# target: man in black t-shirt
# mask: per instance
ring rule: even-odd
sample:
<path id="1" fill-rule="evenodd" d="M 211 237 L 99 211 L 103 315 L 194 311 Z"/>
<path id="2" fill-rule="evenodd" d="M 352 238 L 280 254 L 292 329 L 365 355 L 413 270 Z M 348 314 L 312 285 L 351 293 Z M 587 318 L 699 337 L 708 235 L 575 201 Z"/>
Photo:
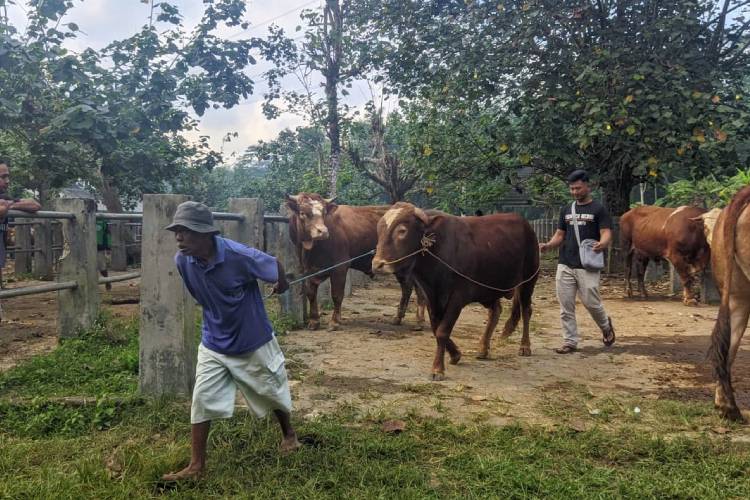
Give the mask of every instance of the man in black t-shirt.
<path id="1" fill-rule="evenodd" d="M 2 282 L 2 269 L 5 264 L 6 256 L 6 244 L 8 232 L 8 223 L 7 212 L 10 210 L 21 210 L 29 212 L 37 212 L 40 208 L 39 203 L 34 200 L 28 199 L 14 199 L 7 194 L 7 190 L 9 186 L 10 180 L 9 161 L 0 158 L 0 282 Z M 0 319 L 2 319 L 2 309 L 0 306 Z"/>
<path id="2" fill-rule="evenodd" d="M 554 351 L 560 354 L 568 354 L 576 351 L 580 338 L 576 321 L 575 308 L 577 295 L 601 330 L 604 344 L 609 347 L 615 340 L 615 334 L 611 319 L 607 314 L 602 304 L 599 292 L 600 272 L 584 269 L 581 263 L 578 240 L 574 230 L 571 204 L 564 207 L 561 211 L 557 230 L 549 242 L 539 244 L 541 252 L 560 247 L 559 260 L 556 276 L 556 291 L 561 310 L 561 320 L 563 331 L 563 345 Z M 609 245 L 612 238 L 612 223 L 610 215 L 602 204 L 592 199 L 588 174 L 582 170 L 575 170 L 567 179 L 571 195 L 576 199 L 575 211 L 581 241 L 589 238 L 599 242 L 592 248 L 597 252 L 603 252 Z"/>

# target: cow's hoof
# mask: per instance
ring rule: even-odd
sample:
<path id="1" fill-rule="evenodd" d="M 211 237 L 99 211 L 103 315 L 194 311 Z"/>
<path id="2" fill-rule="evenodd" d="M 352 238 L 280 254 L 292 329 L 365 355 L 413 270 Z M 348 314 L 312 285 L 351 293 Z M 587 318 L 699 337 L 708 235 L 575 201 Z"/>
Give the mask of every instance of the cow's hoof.
<path id="1" fill-rule="evenodd" d="M 331 332 L 338 331 L 340 328 L 340 324 L 337 323 L 333 324 L 333 323 L 328 325 L 327 331 Z"/>
<path id="2" fill-rule="evenodd" d="M 401 325 L 402 321 L 402 318 L 398 317 L 396 317 L 392 320 L 392 324 L 396 326 Z"/>
<path id="3" fill-rule="evenodd" d="M 745 423 L 746 421 L 744 417 L 736 406 L 732 407 L 726 408 L 721 409 L 722 416 L 726 419 L 735 422 L 741 423 Z"/>
<path id="4" fill-rule="evenodd" d="M 458 364 L 461 359 L 462 355 L 461 352 L 457 352 L 456 354 L 451 354 L 450 357 L 450 364 L 454 365 Z"/>
<path id="5" fill-rule="evenodd" d="M 519 356 L 531 356 L 531 348 L 528 346 L 521 346 L 519 349 Z"/>
<path id="6" fill-rule="evenodd" d="M 689 306 L 698 306 L 699 304 L 698 300 L 696 299 L 688 299 L 690 300 L 685 300 L 683 301 L 684 305 Z"/>
<path id="7" fill-rule="evenodd" d="M 485 360 L 489 359 L 489 352 L 487 351 L 481 351 L 476 355 L 476 359 L 483 360 Z"/>
<path id="8" fill-rule="evenodd" d="M 445 377 L 444 373 L 440 372 L 433 372 L 431 376 L 432 381 L 441 381 L 445 380 Z"/>
<path id="9" fill-rule="evenodd" d="M 319 329 L 320 325 L 319 321 L 309 321 L 307 326 L 308 330 L 314 331 Z"/>

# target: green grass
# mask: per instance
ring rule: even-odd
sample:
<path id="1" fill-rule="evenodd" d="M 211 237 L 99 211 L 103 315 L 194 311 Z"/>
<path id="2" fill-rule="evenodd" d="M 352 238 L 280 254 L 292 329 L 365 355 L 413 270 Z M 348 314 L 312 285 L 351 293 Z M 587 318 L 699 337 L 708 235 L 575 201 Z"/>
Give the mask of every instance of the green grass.
<path id="1" fill-rule="evenodd" d="M 217 422 L 211 432 L 208 476 L 201 482 L 166 489 L 158 480 L 162 473 L 182 467 L 189 456 L 189 411 L 187 402 L 144 400 L 135 395 L 136 376 L 132 355 L 137 353 L 136 324 L 104 318 L 93 330 L 77 340 L 67 340 L 54 352 L 31 360 L 0 376 L 0 498 L 241 498 L 677 498 L 750 498 L 750 446 L 708 433 L 667 434 L 643 431 L 643 422 L 626 417 L 633 402 L 614 398 L 597 399 L 574 387 L 563 404 L 554 397 L 539 410 L 561 419 L 554 429 L 522 425 L 500 427 L 421 417 L 412 411 L 406 419 L 407 429 L 397 436 L 382 432 L 381 423 L 389 414 L 363 414 L 351 403 L 320 419 L 294 422 L 309 444 L 293 456 L 281 457 L 275 452 L 280 434 L 271 420 L 256 420 L 241 410 L 232 420 Z M 713 418 L 709 409 L 673 401 L 650 401 L 642 416 L 693 429 L 692 422 Z M 97 396 L 97 403 L 72 405 L 61 396 Z M 592 428 L 575 430 L 565 423 L 568 418 L 588 418 Z M 427 384 L 410 387 L 418 395 L 430 389 Z M 599 407 L 601 414 L 591 418 L 587 407 Z"/>

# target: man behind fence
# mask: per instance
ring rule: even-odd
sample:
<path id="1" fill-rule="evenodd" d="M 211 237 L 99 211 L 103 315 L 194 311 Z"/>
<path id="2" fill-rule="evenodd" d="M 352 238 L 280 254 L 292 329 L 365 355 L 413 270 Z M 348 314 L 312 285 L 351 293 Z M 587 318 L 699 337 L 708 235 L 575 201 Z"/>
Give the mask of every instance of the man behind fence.
<path id="1" fill-rule="evenodd" d="M 283 268 L 277 259 L 258 250 L 219 236 L 209 209 L 201 203 L 187 201 L 178 206 L 171 225 L 165 228 L 174 232 L 179 251 L 175 257 L 177 268 L 189 292 L 203 308 L 202 340 L 199 349 L 191 411 L 192 454 L 190 464 L 181 471 L 163 476 L 166 481 L 199 478 L 205 470 L 207 441 L 211 420 L 231 417 L 234 411 L 236 390 L 240 390 L 247 402 L 249 410 L 260 418 L 272 411 L 279 422 L 283 436 L 279 449 L 283 453 L 291 452 L 300 446 L 290 420 L 291 400 L 283 354 L 279 347 L 266 313 L 257 279 L 274 284 L 273 293 L 283 293 L 288 287 Z"/>
<path id="2" fill-rule="evenodd" d="M 9 161 L 0 158 L 0 284 L 2 284 L 2 269 L 5 265 L 6 257 L 6 245 L 8 241 L 8 223 L 7 212 L 10 210 L 19 210 L 33 213 L 38 211 L 41 207 L 39 203 L 32 199 L 24 199 L 14 198 L 8 195 L 8 190 L 10 182 L 10 176 Z M 2 320 L 2 308 L 0 305 L 0 320 Z"/>
<path id="3" fill-rule="evenodd" d="M 559 354 L 567 354 L 576 352 L 580 338 L 576 318 L 575 308 L 577 295 L 601 330 L 605 346 L 611 346 L 615 341 L 615 332 L 610 318 L 603 307 L 599 290 L 600 270 L 585 269 L 581 259 L 581 242 L 586 243 L 586 240 L 596 240 L 592 248 L 593 252 L 600 253 L 609 246 L 612 238 L 612 224 L 610 215 L 602 204 L 592 199 L 588 173 L 582 170 L 576 170 L 567 177 L 570 192 L 576 202 L 562 208 L 557 230 L 549 242 L 539 244 L 541 252 L 561 247 L 556 275 L 556 290 L 561 312 L 561 321 L 563 332 L 563 346 L 554 350 Z"/>

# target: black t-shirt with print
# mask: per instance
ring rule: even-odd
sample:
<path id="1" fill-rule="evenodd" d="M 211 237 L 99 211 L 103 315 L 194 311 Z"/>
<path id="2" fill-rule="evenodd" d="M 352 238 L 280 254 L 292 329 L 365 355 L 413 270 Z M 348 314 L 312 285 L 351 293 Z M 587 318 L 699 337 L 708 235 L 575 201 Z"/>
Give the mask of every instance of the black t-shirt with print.
<path id="1" fill-rule="evenodd" d="M 592 202 L 584 205 L 576 204 L 576 211 L 581 241 L 588 239 L 600 240 L 600 229 L 612 229 L 611 218 L 607 210 L 600 202 L 593 200 Z M 578 246 L 572 220 L 571 205 L 567 204 L 561 211 L 557 228 L 566 232 L 559 254 L 559 263 L 572 268 L 582 268 Z"/>

